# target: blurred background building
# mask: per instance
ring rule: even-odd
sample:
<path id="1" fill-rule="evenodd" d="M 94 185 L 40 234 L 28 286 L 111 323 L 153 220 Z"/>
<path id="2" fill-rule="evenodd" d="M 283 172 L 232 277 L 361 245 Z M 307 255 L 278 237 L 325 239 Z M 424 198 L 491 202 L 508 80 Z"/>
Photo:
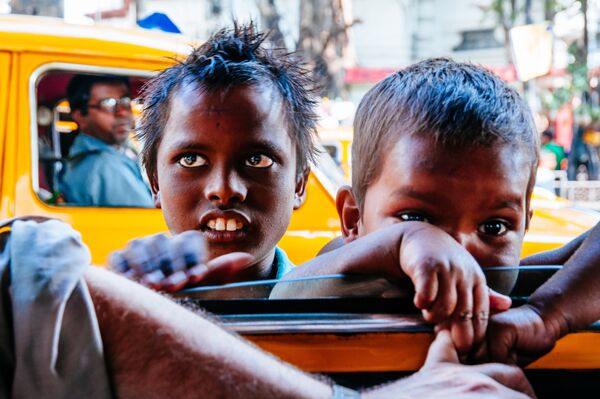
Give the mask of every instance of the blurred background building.
<path id="1" fill-rule="evenodd" d="M 524 94 L 535 113 L 539 130 L 552 133 L 551 145 L 560 145 L 569 153 L 565 162 L 557 161 L 551 167 L 573 179 L 598 179 L 598 149 L 600 145 L 600 93 L 598 87 L 600 75 L 600 0 L 271 0 L 0 0 L 0 13 L 16 13 L 59 17 L 71 22 L 149 28 L 181 33 L 195 39 L 204 39 L 221 27 L 230 25 L 233 20 L 243 21 L 254 20 L 262 30 L 271 30 L 269 39 L 273 45 L 302 53 L 322 86 L 324 125 L 330 128 L 351 124 L 354 106 L 373 84 L 398 69 L 423 58 L 445 56 L 485 65 Z"/>

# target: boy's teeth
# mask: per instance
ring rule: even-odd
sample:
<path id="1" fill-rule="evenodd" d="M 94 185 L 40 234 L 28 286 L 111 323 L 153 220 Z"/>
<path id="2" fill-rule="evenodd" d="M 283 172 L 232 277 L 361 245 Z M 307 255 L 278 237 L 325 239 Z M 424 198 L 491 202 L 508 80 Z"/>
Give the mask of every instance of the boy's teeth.
<path id="1" fill-rule="evenodd" d="M 238 221 L 233 218 L 228 219 L 222 218 L 215 218 L 217 219 L 212 219 L 207 222 L 207 227 L 212 230 L 221 231 L 232 231 L 241 230 L 243 227 L 243 223 Z"/>
<path id="2" fill-rule="evenodd" d="M 235 231 L 237 227 L 237 223 L 235 219 L 229 219 L 227 220 L 226 229 L 228 231 Z"/>

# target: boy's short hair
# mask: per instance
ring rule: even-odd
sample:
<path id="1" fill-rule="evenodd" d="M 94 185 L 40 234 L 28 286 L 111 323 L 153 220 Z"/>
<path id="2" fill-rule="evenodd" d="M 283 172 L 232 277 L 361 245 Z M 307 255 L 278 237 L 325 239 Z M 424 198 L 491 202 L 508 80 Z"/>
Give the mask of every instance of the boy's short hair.
<path id="1" fill-rule="evenodd" d="M 143 147 L 141 152 L 142 162 L 151 181 L 155 180 L 157 171 L 156 155 L 170 111 L 170 104 L 173 94 L 186 85 L 196 85 L 203 90 L 212 91 L 226 91 L 234 87 L 271 84 L 281 97 L 290 136 L 296 147 L 297 163 L 297 177 L 307 170 L 316 153 L 314 138 L 316 134 L 317 115 L 315 109 L 316 103 L 312 81 L 302 62 L 291 54 L 279 49 L 269 49 L 263 44 L 267 34 L 258 32 L 253 22 L 245 25 L 234 24 L 233 28 L 218 31 L 199 47 L 195 48 L 185 60 L 165 70 L 149 81 L 144 90 L 144 110 L 138 131 L 138 138 L 143 141 Z"/>
<path id="2" fill-rule="evenodd" d="M 531 176 L 528 187 L 528 201 L 535 182 L 535 173 L 539 156 L 539 138 L 528 106 L 515 90 L 485 68 L 468 63 L 456 62 L 447 58 L 435 58 L 416 63 L 387 77 L 372 87 L 359 104 L 354 122 L 354 135 L 352 149 L 352 179 L 353 191 L 361 210 L 368 186 L 380 176 L 383 163 L 373 161 L 383 159 L 383 152 L 398 139 L 398 134 L 417 135 L 433 138 L 442 145 L 458 148 L 478 146 L 489 146 L 499 143 L 517 146 L 526 152 L 531 162 Z M 399 125 L 401 132 L 391 131 Z"/>
<path id="3" fill-rule="evenodd" d="M 88 110 L 88 103 L 90 99 L 92 87 L 96 84 L 107 84 L 114 85 L 123 84 L 129 89 L 130 86 L 128 78 L 123 76 L 109 75 L 89 75 L 82 74 L 73 76 L 69 82 L 66 90 L 66 94 L 71 111 L 80 110 L 83 115 L 86 115 Z"/>

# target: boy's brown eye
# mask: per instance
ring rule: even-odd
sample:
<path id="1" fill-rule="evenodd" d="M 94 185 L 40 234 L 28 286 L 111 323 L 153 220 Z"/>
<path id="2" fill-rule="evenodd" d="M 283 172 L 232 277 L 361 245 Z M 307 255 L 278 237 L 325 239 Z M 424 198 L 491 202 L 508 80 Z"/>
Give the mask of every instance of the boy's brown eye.
<path id="1" fill-rule="evenodd" d="M 508 229 L 506 223 L 499 221 L 488 221 L 490 222 L 485 222 L 479 226 L 478 231 L 483 234 L 495 236 L 499 236 L 505 234 Z"/>
<path id="2" fill-rule="evenodd" d="M 247 167 L 248 166 L 256 168 L 265 168 L 270 167 L 273 163 L 273 159 L 272 159 L 266 155 L 262 154 L 253 154 L 247 158 L 245 163 Z"/>
<path id="3" fill-rule="evenodd" d="M 207 164 L 207 162 L 205 158 L 197 154 L 185 154 L 180 158 L 178 162 L 182 167 L 187 168 L 193 168 L 203 166 Z"/>

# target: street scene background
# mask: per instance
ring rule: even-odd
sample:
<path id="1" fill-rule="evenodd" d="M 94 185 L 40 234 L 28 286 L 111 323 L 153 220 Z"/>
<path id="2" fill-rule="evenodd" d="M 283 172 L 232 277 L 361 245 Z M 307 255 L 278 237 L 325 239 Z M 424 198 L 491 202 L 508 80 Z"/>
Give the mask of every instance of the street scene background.
<path id="1" fill-rule="evenodd" d="M 484 65 L 516 88 L 526 99 L 534 113 L 542 143 L 538 185 L 583 206 L 600 210 L 600 2 L 595 0 L 376 0 L 116 0 L 94 1 L 68 0 L 0 0 L 0 14 L 24 14 L 63 18 L 68 22 L 161 30 L 203 41 L 220 28 L 231 25 L 232 21 L 255 21 L 260 29 L 271 31 L 268 39 L 272 45 L 300 53 L 308 62 L 320 85 L 321 117 L 320 135 L 325 148 L 349 178 L 347 148 L 351 142 L 353 117 L 356 106 L 366 91 L 376 82 L 397 70 L 422 59 L 441 56 Z"/>

